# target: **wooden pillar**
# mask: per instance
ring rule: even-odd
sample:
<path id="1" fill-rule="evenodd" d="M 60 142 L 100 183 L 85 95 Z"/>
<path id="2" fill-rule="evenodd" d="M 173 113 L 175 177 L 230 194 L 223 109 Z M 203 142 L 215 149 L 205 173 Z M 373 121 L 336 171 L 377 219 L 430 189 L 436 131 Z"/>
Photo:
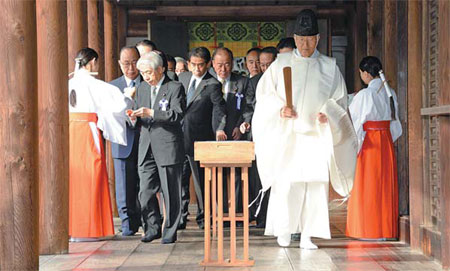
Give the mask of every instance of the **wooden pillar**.
<path id="1" fill-rule="evenodd" d="M 118 40 L 117 42 L 119 51 L 122 47 L 126 46 L 127 26 L 127 11 L 125 7 L 118 7 L 117 12 L 117 35 Z M 118 70 L 118 76 L 121 76 L 122 74 L 119 68 Z"/>
<path id="2" fill-rule="evenodd" d="M 398 89 L 397 84 L 397 19 L 397 0 L 384 0 L 384 9 L 383 24 L 384 22 L 383 31 L 383 63 L 383 68 L 386 78 L 391 86 L 396 90 Z"/>
<path id="3" fill-rule="evenodd" d="M 35 2 L 29 1 L 1 0 L 0 5 L 0 23 L 2 27 L 2 37 L 0 41 L 0 53 L 2 61 L 0 68 L 0 130 L 0 270 L 39 270 L 39 239 L 38 235 L 39 219 L 38 171 L 38 149 L 37 74 L 36 39 L 36 11 Z"/>
<path id="4" fill-rule="evenodd" d="M 420 249 L 421 241 L 420 233 L 421 229 L 420 227 L 423 223 L 423 211 L 424 213 L 423 202 L 424 197 L 423 190 L 423 149 L 421 108 L 422 106 L 422 16 L 422 1 L 410 1 L 408 4 L 408 98 L 408 130 L 409 140 L 408 149 L 409 153 L 415 155 L 409 155 L 409 162 L 410 212 L 410 235 L 411 247 L 415 249 Z"/>
<path id="5" fill-rule="evenodd" d="M 409 215 L 409 189 L 408 166 L 408 137 L 407 114 L 408 102 L 407 98 L 408 76 L 408 12 L 408 1 L 398 1 L 397 6 L 397 48 L 396 52 L 397 56 L 397 95 L 399 106 L 399 112 L 398 112 L 402 127 L 403 135 L 398 140 L 396 144 L 397 148 L 396 156 L 397 160 L 399 191 L 399 215 Z M 409 233 L 407 238 L 401 240 L 409 242 Z"/>
<path id="6" fill-rule="evenodd" d="M 88 32 L 88 46 L 96 51 L 99 55 L 98 63 L 99 67 L 98 74 L 97 78 L 103 80 L 104 80 L 105 76 L 105 68 L 103 48 L 104 48 L 103 43 L 103 15 L 102 11 L 101 6 L 104 2 L 97 0 L 88 0 L 87 3 Z"/>
<path id="7" fill-rule="evenodd" d="M 39 164 L 40 218 L 40 254 L 59 254 L 68 252 L 68 229 L 69 209 L 68 205 L 69 197 L 68 185 L 69 179 L 69 169 L 68 101 L 67 36 L 67 15 L 65 2 L 53 0 L 37 0 L 36 5 L 36 15 L 38 66 L 38 100 L 39 132 Z"/>
<path id="8" fill-rule="evenodd" d="M 74 59 L 78 51 L 83 48 L 88 46 L 88 35 L 85 33 L 88 33 L 87 24 L 87 10 L 86 1 L 80 0 L 67 0 L 67 7 L 68 47 L 68 64 L 69 72 L 73 72 L 75 65 Z"/>
<path id="9" fill-rule="evenodd" d="M 109 0 L 103 0 L 104 10 L 104 36 L 105 42 L 104 46 L 105 60 L 105 81 L 109 82 L 117 77 L 118 71 L 117 33 L 114 27 L 115 7 L 113 3 Z M 116 200 L 115 193 L 115 180 L 114 167 L 113 160 L 111 152 L 111 147 L 110 142 L 106 142 L 106 159 L 109 183 L 110 192 L 111 198 L 111 203 L 113 208 L 113 212 L 114 216 L 118 216 Z"/>
<path id="10" fill-rule="evenodd" d="M 354 76 L 354 90 L 359 91 L 362 87 L 359 71 L 359 64 L 362 58 L 366 56 L 367 48 L 367 34 L 366 30 L 367 24 L 367 1 L 356 1 L 356 22 L 353 26 L 353 31 L 355 36 L 354 45 L 355 43 L 354 50 L 354 54 L 353 52 L 354 58 L 353 64 Z"/>
<path id="11" fill-rule="evenodd" d="M 450 140 L 450 116 L 448 111 L 447 114 L 439 116 L 440 136 L 440 148 L 441 190 L 441 194 L 440 198 L 441 202 L 441 238 L 441 260 L 443 268 L 446 269 L 450 268 L 450 181 L 450 145 L 448 144 Z M 442 106 L 450 106 L 450 36 L 449 32 L 450 26 L 450 2 L 447 0 L 439 0 L 439 7 L 439 38 L 439 67 L 438 71 L 439 75 L 439 85 L 440 91 L 439 104 Z"/>
<path id="12" fill-rule="evenodd" d="M 382 55 L 382 32 L 383 26 L 382 22 L 383 14 L 383 1 L 377 0 L 368 0 L 367 7 L 368 18 L 367 29 L 367 55 L 375 56 L 379 58 L 383 62 Z"/>

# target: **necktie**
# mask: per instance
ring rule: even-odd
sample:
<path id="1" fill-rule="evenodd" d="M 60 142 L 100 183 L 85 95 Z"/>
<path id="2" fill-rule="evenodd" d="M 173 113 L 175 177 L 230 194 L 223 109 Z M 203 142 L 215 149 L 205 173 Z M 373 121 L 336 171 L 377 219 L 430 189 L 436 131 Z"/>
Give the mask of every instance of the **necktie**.
<path id="1" fill-rule="evenodd" d="M 226 81 L 223 79 L 219 79 L 220 83 L 222 84 L 222 88 L 221 89 L 223 94 L 225 95 L 226 91 L 225 92 L 225 87 Z"/>
<path id="2" fill-rule="evenodd" d="M 154 106 L 156 98 L 156 86 L 151 86 L 151 99 L 152 109 L 154 109 Z"/>
<path id="3" fill-rule="evenodd" d="M 190 103 L 193 97 L 195 91 L 196 85 L 196 79 L 194 79 L 187 93 L 187 98 L 186 96 L 187 104 L 189 104 Z"/>
<path id="4" fill-rule="evenodd" d="M 132 79 L 129 85 L 130 89 L 131 88 L 135 86 L 135 81 L 133 80 Z"/>

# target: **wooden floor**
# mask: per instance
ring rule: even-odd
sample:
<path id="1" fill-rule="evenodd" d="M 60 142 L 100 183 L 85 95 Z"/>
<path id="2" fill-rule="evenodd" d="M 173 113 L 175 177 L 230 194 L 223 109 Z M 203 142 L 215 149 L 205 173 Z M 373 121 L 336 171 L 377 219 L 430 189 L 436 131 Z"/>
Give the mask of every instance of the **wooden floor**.
<path id="1" fill-rule="evenodd" d="M 345 212 L 341 211 L 331 212 L 331 228 L 333 239 L 329 240 L 313 239 L 320 249 L 313 251 L 299 249 L 298 242 L 292 242 L 290 248 L 280 248 L 277 244 L 275 238 L 264 236 L 262 229 L 250 228 L 250 254 L 256 262 L 252 268 L 232 268 L 202 267 L 198 264 L 203 258 L 203 231 L 199 230 L 192 219 L 188 225 L 187 229 L 179 232 L 178 241 L 174 244 L 162 245 L 159 240 L 144 244 L 140 242 L 140 236 L 124 237 L 116 235 L 113 240 L 98 242 L 70 243 L 70 253 L 66 255 L 40 256 L 40 270 L 44 271 L 57 270 L 103 271 L 116 270 L 144 271 L 151 270 L 181 270 L 185 271 L 198 270 L 325 270 L 428 270 L 441 270 L 440 264 L 416 251 L 412 251 L 404 244 L 400 242 L 373 242 L 353 240 L 345 237 L 343 233 L 345 226 Z M 115 222 L 118 226 L 120 221 L 116 218 Z"/>

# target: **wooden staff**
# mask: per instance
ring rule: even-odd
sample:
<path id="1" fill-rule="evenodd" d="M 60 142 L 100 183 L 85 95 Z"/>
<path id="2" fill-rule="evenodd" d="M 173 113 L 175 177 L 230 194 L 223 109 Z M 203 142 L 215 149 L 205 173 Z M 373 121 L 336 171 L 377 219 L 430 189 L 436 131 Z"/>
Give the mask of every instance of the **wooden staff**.
<path id="1" fill-rule="evenodd" d="M 285 86 L 286 102 L 286 106 L 290 108 L 293 108 L 292 99 L 292 76 L 291 67 L 288 66 L 283 68 L 284 82 Z"/>

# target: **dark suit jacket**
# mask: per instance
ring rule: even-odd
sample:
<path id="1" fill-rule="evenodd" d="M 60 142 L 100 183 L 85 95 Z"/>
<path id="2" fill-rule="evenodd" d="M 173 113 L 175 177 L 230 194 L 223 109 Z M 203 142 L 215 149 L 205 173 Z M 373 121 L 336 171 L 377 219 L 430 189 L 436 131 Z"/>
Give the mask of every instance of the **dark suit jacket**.
<path id="1" fill-rule="evenodd" d="M 127 141 L 127 145 L 125 146 L 111 142 L 111 147 L 112 157 L 115 158 L 120 158 L 122 159 L 127 158 L 130 156 L 134 142 L 136 134 L 135 128 L 131 127 L 127 122 L 126 131 Z M 120 76 L 122 77 L 117 78 L 110 82 L 109 83 L 119 88 L 122 93 L 124 93 L 124 88 L 126 88 L 127 84 L 124 76 Z M 142 82 L 143 78 L 140 78 L 140 82 Z M 140 85 L 136 85 L 137 88 Z"/>
<path id="2" fill-rule="evenodd" d="M 232 140 L 232 135 L 233 129 L 240 126 L 244 120 L 243 113 L 246 107 L 247 102 L 246 101 L 248 89 L 251 87 L 248 78 L 235 73 L 232 73 L 230 77 L 230 86 L 229 91 L 226 96 L 226 108 L 227 116 L 225 130 L 228 140 Z M 216 74 L 213 75 L 217 78 Z"/>
<path id="3" fill-rule="evenodd" d="M 243 118 L 245 122 L 251 123 L 252 118 L 254 111 L 256 103 L 256 91 L 257 85 L 263 74 L 264 73 L 261 73 L 249 79 L 249 86 L 246 97 L 246 107 L 244 110 L 243 114 Z"/>
<path id="4" fill-rule="evenodd" d="M 154 109 L 154 118 L 138 118 L 137 126 L 140 128 L 139 151 L 139 165 L 141 165 L 150 147 L 157 164 L 161 166 L 165 166 L 177 164 L 183 162 L 185 157 L 183 142 L 183 135 L 181 121 L 183 117 L 186 104 L 185 96 L 185 92 L 182 84 L 171 80 L 166 76 L 157 94 L 154 108 L 151 107 L 151 86 L 143 80 L 136 92 L 136 108 L 145 107 L 150 108 Z M 165 112 L 160 104 L 165 101 L 169 102 Z"/>
<path id="5" fill-rule="evenodd" d="M 208 71 L 196 88 L 192 101 L 187 105 L 183 122 L 184 136 L 184 142 L 186 154 L 193 156 L 194 152 L 194 141 L 206 141 L 215 140 L 215 133 L 219 130 L 224 130 L 226 122 L 226 105 L 222 95 L 221 84 Z M 179 82 L 181 82 L 186 90 L 188 90 L 190 81 L 192 76 L 192 72 L 184 72 L 179 75 Z"/>

